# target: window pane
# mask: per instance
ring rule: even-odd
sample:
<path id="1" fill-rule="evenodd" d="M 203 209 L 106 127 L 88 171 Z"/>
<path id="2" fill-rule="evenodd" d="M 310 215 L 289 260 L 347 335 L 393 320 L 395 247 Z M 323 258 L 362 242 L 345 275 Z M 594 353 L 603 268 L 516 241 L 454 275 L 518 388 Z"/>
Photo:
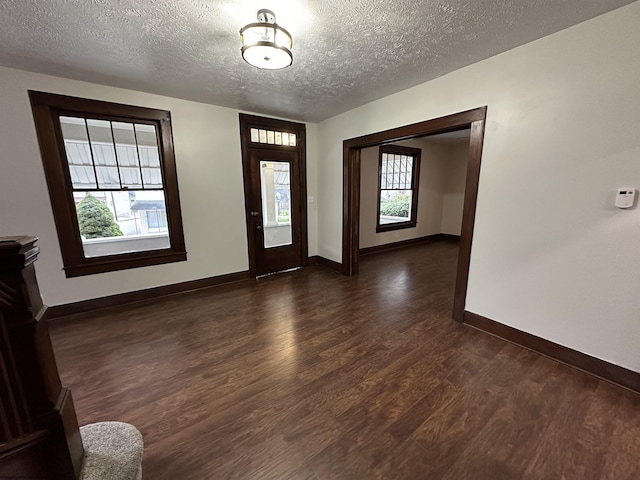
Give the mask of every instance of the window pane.
<path id="1" fill-rule="evenodd" d="M 116 159 L 115 150 L 111 130 L 111 126 L 109 121 L 91 119 L 87 119 L 87 123 L 89 134 L 89 138 L 93 155 L 93 160 L 95 164 L 99 188 L 120 188 L 120 182 Z"/>
<path id="2" fill-rule="evenodd" d="M 267 143 L 270 144 L 274 144 L 275 140 L 275 136 L 274 131 L 267 131 Z"/>
<path id="3" fill-rule="evenodd" d="M 292 146 L 296 146 L 296 134 L 290 133 L 289 134 L 289 145 Z"/>
<path id="4" fill-rule="evenodd" d="M 397 163 L 394 158 L 394 160 L 392 160 L 392 170 L 393 174 L 391 188 L 398 188 L 398 183 L 399 169 L 397 165 Z"/>
<path id="5" fill-rule="evenodd" d="M 411 220 L 412 190 L 381 190 L 380 201 L 380 212 L 379 225 L 407 222 Z"/>
<path id="6" fill-rule="evenodd" d="M 259 142 L 259 134 L 258 129 L 254 128 L 251 128 L 250 131 L 251 137 L 251 141 L 254 142 Z"/>
<path id="7" fill-rule="evenodd" d="M 155 126 L 151 125 L 147 125 L 135 124 L 136 139 L 138 146 L 138 153 L 140 161 L 142 173 L 142 178 L 145 189 L 163 187 L 162 178 L 160 166 L 159 155 L 157 144 Z"/>
<path id="8" fill-rule="evenodd" d="M 383 155 L 383 159 L 380 166 L 380 188 L 382 189 L 386 189 L 387 187 L 387 182 L 386 171 L 387 165 Z"/>
<path id="9" fill-rule="evenodd" d="M 147 124 L 135 123 L 135 134 L 136 142 L 140 145 L 157 146 L 157 135 L 156 126 L 153 124 Z"/>
<path id="10" fill-rule="evenodd" d="M 85 120 L 81 118 L 61 116 L 60 121 L 61 128 L 64 141 L 66 156 L 69 167 L 72 184 L 74 188 L 96 188 L 96 181 L 86 127 Z"/>
<path id="11" fill-rule="evenodd" d="M 115 145 L 116 147 L 117 160 L 120 168 L 126 167 L 135 168 L 139 169 L 139 162 L 137 149 L 135 144 L 131 145 L 127 145 L 119 143 Z"/>
<path id="12" fill-rule="evenodd" d="M 145 186 L 145 189 L 156 187 L 162 187 L 162 179 L 161 170 L 158 168 L 142 168 L 142 173 Z"/>
<path id="13" fill-rule="evenodd" d="M 411 166 L 412 158 L 410 157 L 405 157 L 405 161 L 404 164 L 403 169 L 405 176 L 405 182 L 404 186 L 406 190 L 411 188 Z"/>
<path id="14" fill-rule="evenodd" d="M 138 188 L 142 187 L 141 180 L 141 176 L 140 169 L 138 168 L 120 167 L 120 174 L 123 186 Z"/>
<path id="15" fill-rule="evenodd" d="M 71 180 L 74 188 L 96 188 L 96 182 L 95 171 L 91 162 L 91 154 L 88 143 L 84 143 L 65 141 L 65 148 L 69 165 Z"/>
<path id="16" fill-rule="evenodd" d="M 401 160 L 401 165 L 400 184 L 400 188 L 405 188 L 403 189 L 411 188 L 408 186 L 407 179 L 407 157 L 402 155 Z"/>
<path id="17" fill-rule="evenodd" d="M 290 166 L 288 162 L 260 161 L 261 193 L 262 199 L 264 247 L 270 248 L 292 244 L 290 178 Z"/>
<path id="18" fill-rule="evenodd" d="M 412 169 L 413 158 L 409 156 L 383 153 L 380 169 L 381 181 L 381 189 L 387 189 L 410 190 L 412 187 Z"/>
<path id="19" fill-rule="evenodd" d="M 96 166 L 96 170 L 98 181 L 99 187 L 107 189 L 119 189 L 120 187 L 118 172 L 117 168 Z"/>
<path id="20" fill-rule="evenodd" d="M 282 145 L 282 132 L 275 132 L 275 144 L 278 145 Z"/>
<path id="21" fill-rule="evenodd" d="M 138 188 L 142 187 L 140 167 L 136 143 L 136 136 L 134 130 L 134 125 L 131 123 L 117 122 L 112 122 L 113 135 L 116 147 L 117 160 L 119 167 L 122 186 Z"/>
<path id="22" fill-rule="evenodd" d="M 158 152 L 155 147 L 141 146 L 141 144 L 138 148 L 138 154 L 140 159 L 140 163 L 143 168 L 159 168 L 159 161 Z"/>
<path id="23" fill-rule="evenodd" d="M 155 126 L 151 125 L 147 125 L 135 124 L 135 131 L 137 143 L 139 150 L 145 150 L 148 152 L 153 152 L 152 156 L 148 156 L 144 159 L 141 158 L 141 162 L 142 166 L 156 167 L 160 166 L 159 160 Z"/>
<path id="24" fill-rule="evenodd" d="M 115 192 L 109 191 L 74 192 L 74 198 L 85 258 L 170 248 L 164 194 L 163 190 L 146 190 L 144 191 Z"/>

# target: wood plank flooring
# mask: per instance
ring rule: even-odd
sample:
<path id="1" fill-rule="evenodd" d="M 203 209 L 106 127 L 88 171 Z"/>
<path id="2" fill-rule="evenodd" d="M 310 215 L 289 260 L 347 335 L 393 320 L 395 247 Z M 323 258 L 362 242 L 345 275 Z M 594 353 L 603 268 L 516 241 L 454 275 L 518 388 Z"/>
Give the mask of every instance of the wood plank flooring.
<path id="1" fill-rule="evenodd" d="M 109 420 L 127 421 L 139 427 L 145 439 L 144 476 L 147 480 L 192 479 L 292 479 L 307 480 L 354 479 L 640 479 L 640 396 L 450 320 L 457 245 L 443 241 L 361 258 L 361 275 L 348 279 L 322 266 L 81 316 L 52 324 L 52 335 L 62 379 L 72 389 L 80 424 Z"/>

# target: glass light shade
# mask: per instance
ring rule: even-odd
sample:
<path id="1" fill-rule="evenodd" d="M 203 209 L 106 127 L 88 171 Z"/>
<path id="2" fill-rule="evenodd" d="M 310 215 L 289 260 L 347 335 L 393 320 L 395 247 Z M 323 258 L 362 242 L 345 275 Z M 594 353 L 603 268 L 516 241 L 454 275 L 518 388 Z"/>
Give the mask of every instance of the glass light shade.
<path id="1" fill-rule="evenodd" d="M 273 70 L 285 68 L 292 64 L 293 58 L 290 49 L 292 45 L 292 37 L 286 30 L 273 23 L 261 23 L 249 24 L 240 30 L 242 45 L 241 51 L 244 59 L 247 63 L 262 69 L 268 69 Z"/>

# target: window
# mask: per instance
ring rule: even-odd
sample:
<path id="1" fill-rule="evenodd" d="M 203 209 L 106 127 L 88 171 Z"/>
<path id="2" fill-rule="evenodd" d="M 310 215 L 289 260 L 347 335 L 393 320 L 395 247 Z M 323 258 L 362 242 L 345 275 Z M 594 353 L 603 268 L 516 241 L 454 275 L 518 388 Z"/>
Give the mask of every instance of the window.
<path id="1" fill-rule="evenodd" d="M 31 102 L 66 275 L 70 277 L 186 260 L 171 128 L 170 113 L 166 111 L 30 91 Z"/>
<path id="2" fill-rule="evenodd" d="M 380 232 L 415 227 L 417 223 L 417 211 L 418 189 L 420 157 L 421 151 L 420 149 L 392 145 L 380 147 L 378 202 L 378 218 L 376 231 Z"/>
<path id="3" fill-rule="evenodd" d="M 297 138 L 295 133 L 286 132 L 255 128 L 250 128 L 251 142 L 283 146 L 290 146 L 295 147 L 296 145 Z"/>

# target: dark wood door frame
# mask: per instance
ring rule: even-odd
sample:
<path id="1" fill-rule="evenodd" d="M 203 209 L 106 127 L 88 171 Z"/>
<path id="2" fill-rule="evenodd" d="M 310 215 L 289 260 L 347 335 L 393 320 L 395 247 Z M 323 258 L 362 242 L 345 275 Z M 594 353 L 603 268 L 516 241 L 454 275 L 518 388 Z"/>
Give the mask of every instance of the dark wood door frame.
<path id="1" fill-rule="evenodd" d="M 306 163 L 306 125 L 288 121 L 240 113 L 239 118 L 245 192 L 250 181 L 250 151 L 251 147 L 263 150 L 288 151 L 294 151 L 298 152 L 299 164 L 300 198 L 298 215 L 301 227 L 301 267 L 308 266 L 308 231 L 307 208 Z M 270 144 L 252 142 L 250 132 L 251 127 L 262 129 L 296 133 L 297 139 L 295 147 L 286 147 Z M 255 249 L 255 237 L 252 230 L 253 220 L 250 215 L 249 209 L 245 208 L 246 218 L 249 265 L 249 275 L 255 278 L 257 270 L 256 259 L 253 253 Z"/>
<path id="2" fill-rule="evenodd" d="M 453 318 L 459 322 L 463 321 L 468 280 L 470 259 L 478 188 L 487 106 L 479 108 L 346 140 L 343 143 L 343 232 L 342 273 L 349 276 L 357 274 L 359 270 L 360 179 L 361 148 L 383 145 L 399 141 L 471 128 L 461 234 L 454 299 Z"/>

